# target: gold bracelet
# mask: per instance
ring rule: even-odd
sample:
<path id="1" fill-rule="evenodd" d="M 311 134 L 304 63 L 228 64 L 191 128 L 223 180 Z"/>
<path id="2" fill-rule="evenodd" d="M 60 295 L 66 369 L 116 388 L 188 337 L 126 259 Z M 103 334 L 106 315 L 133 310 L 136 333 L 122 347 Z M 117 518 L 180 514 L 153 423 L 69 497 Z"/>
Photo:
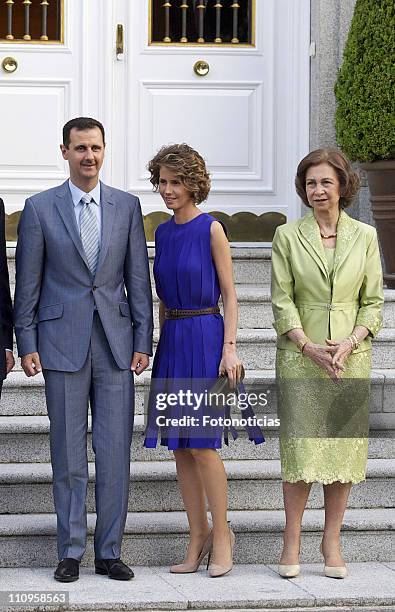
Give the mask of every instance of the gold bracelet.
<path id="1" fill-rule="evenodd" d="M 355 344 L 355 348 L 356 350 L 359 346 L 360 342 L 356 334 L 355 333 L 351 334 L 351 336 L 353 339 Z"/>
<path id="2" fill-rule="evenodd" d="M 304 336 L 296 341 L 296 344 L 301 353 L 302 352 L 305 346 L 308 342 L 311 342 L 309 338 L 306 336 Z"/>
<path id="3" fill-rule="evenodd" d="M 346 339 L 350 341 L 351 345 L 352 353 L 357 347 L 358 349 L 358 342 L 357 338 L 353 335 L 351 335 Z"/>

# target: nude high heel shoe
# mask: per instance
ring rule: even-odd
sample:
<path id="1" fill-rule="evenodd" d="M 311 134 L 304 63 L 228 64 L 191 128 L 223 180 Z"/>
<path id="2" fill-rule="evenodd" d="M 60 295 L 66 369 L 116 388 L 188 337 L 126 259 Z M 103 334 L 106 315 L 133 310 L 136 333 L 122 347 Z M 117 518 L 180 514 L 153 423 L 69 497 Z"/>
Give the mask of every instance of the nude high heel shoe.
<path id="1" fill-rule="evenodd" d="M 326 566 L 325 564 L 324 569 L 324 575 L 327 577 L 339 579 L 343 579 L 347 577 L 348 573 L 346 566 Z"/>
<path id="2" fill-rule="evenodd" d="M 300 565 L 299 563 L 297 564 L 279 564 L 278 567 L 278 573 L 281 577 L 286 578 L 293 578 L 297 577 L 300 573 Z M 300 553 L 300 543 L 299 545 L 299 555 Z"/>
<path id="3" fill-rule="evenodd" d="M 209 555 L 212 548 L 213 538 L 212 529 L 208 536 L 203 544 L 201 551 L 196 561 L 192 563 L 185 563 L 174 565 L 170 567 L 170 572 L 180 574 L 192 573 L 196 573 L 201 563 L 208 553 Z"/>
<path id="4" fill-rule="evenodd" d="M 338 579 L 343 579 L 347 577 L 348 573 L 346 566 L 330 566 L 324 565 L 324 575 L 327 577 Z M 322 541 L 320 545 L 320 551 L 323 555 Z"/>
<path id="5" fill-rule="evenodd" d="M 228 523 L 229 529 L 229 533 L 231 552 L 231 556 L 232 560 L 229 566 L 222 566 L 218 564 L 210 563 L 211 555 L 211 550 L 209 556 L 207 567 L 209 576 L 213 578 L 219 577 L 223 576 L 227 574 L 232 570 L 233 566 L 233 556 L 235 541 L 235 536 L 234 532 L 230 529 L 230 520 Z"/>
<path id="6" fill-rule="evenodd" d="M 297 577 L 300 573 L 300 564 L 279 564 L 278 567 L 278 572 L 281 577 L 286 578 L 292 578 Z"/>

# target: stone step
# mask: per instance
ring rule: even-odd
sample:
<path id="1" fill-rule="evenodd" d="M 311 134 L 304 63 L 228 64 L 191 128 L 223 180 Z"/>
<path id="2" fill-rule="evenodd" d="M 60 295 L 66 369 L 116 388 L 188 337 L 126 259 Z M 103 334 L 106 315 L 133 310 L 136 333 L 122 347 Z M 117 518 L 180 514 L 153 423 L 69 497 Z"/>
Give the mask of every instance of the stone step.
<path id="1" fill-rule="evenodd" d="M 239 329 L 237 334 L 238 354 L 246 369 L 257 370 L 268 370 L 272 369 L 275 362 L 275 348 L 276 334 L 274 329 Z M 373 344 L 372 351 L 372 362 L 373 368 L 384 369 L 389 368 L 393 368 L 395 364 L 395 328 L 386 329 L 384 328 L 378 334 Z M 158 339 L 157 330 L 154 334 L 155 345 Z"/>
<path id="2" fill-rule="evenodd" d="M 255 247 L 251 248 L 247 247 L 243 248 L 235 247 L 231 247 L 235 282 L 237 284 L 244 285 L 244 284 L 261 286 L 270 284 L 271 260 L 271 249 Z M 10 279 L 10 282 L 13 286 L 15 277 L 15 248 L 7 248 L 8 267 Z M 151 247 L 148 250 L 151 275 L 153 279 L 152 269 L 155 249 Z"/>
<path id="3" fill-rule="evenodd" d="M 283 508 L 280 460 L 267 460 L 253 461 L 225 461 L 225 468 L 228 476 L 229 490 L 229 502 L 228 506 L 230 510 L 274 510 Z M 49 463 L 33 464 L 0 464 L 0 514 L 53 513 L 52 478 L 52 470 Z M 183 511 L 183 505 L 176 479 L 175 461 L 159 461 L 157 462 L 132 462 L 131 467 L 131 485 L 129 499 L 129 512 L 160 512 Z M 351 508 L 392 508 L 395 504 L 395 462 L 390 459 L 368 459 L 367 480 L 353 487 L 348 505 Z M 87 502 L 88 512 L 95 512 L 94 484 L 95 478 L 94 463 L 90 463 Z M 322 486 L 314 484 L 307 508 L 323 508 Z"/>
<path id="4" fill-rule="evenodd" d="M 47 416 L 8 416 L 0 418 L 0 463 L 45 463 L 50 461 L 49 446 L 49 422 Z M 223 446 L 220 452 L 223 459 L 233 460 L 244 459 L 252 460 L 275 459 L 279 458 L 278 441 L 278 430 L 266 428 L 264 432 L 267 441 L 263 444 L 257 445 L 252 443 L 244 436 L 244 432 L 240 432 L 239 438 L 234 442 L 230 438 L 229 447 Z M 369 457 L 385 459 L 395 458 L 395 450 L 393 440 L 395 428 L 393 414 L 372 414 L 369 447 Z M 173 457 L 172 453 L 160 445 L 155 449 L 147 449 L 143 447 L 143 441 L 144 419 L 142 415 L 136 415 L 132 445 L 132 461 L 161 461 Z M 93 461 L 94 457 L 91 445 L 91 437 L 88 433 L 88 460 Z"/>
<path id="5" fill-rule="evenodd" d="M 26 377 L 22 371 L 14 371 L 9 374 L 3 386 L 2 397 L 0 401 L 0 416 L 38 416 L 47 414 L 45 401 L 44 380 L 41 374 L 30 378 Z M 395 369 L 388 369 L 380 370 L 372 370 L 371 377 L 371 413 L 390 413 L 395 411 Z M 274 370 L 246 370 L 245 386 L 248 393 L 263 389 L 270 399 L 264 411 L 268 414 L 275 414 L 277 409 L 277 397 Z M 135 414 L 144 414 L 144 406 L 148 396 L 150 383 L 150 373 L 148 372 L 139 377 L 135 377 Z"/>
<path id="6" fill-rule="evenodd" d="M 232 259 L 235 284 L 242 286 L 255 286 L 259 288 L 270 286 L 271 276 L 271 248 L 249 247 L 245 247 L 231 246 Z M 13 293 L 15 281 L 15 247 L 9 247 L 7 250 L 7 255 L 10 283 Z M 150 273 L 153 285 L 153 264 L 155 252 L 154 247 L 148 247 Z M 384 290 L 389 297 L 395 295 L 395 290 Z M 241 290 L 243 287 L 237 287 Z M 392 297 L 393 302 L 395 297 Z"/>
<path id="7" fill-rule="evenodd" d="M 274 329 L 239 329 L 237 334 L 238 354 L 244 365 L 245 369 L 258 370 L 269 370 L 273 368 L 275 361 L 275 350 L 276 334 Z M 395 364 L 395 328 L 383 328 L 374 340 L 372 350 L 372 362 L 373 368 L 382 369 L 393 368 Z M 159 334 L 157 328 L 154 333 L 154 348 L 156 348 Z M 21 371 L 21 367 L 15 351 L 15 355 L 17 363 L 14 371 Z M 149 368 L 152 369 L 152 358 Z"/>
<path id="8" fill-rule="evenodd" d="M 246 369 L 257 370 L 268 370 L 272 369 L 275 362 L 275 348 L 276 334 L 274 330 L 270 329 L 239 329 L 237 334 L 238 344 L 238 356 L 242 361 Z M 385 369 L 386 368 L 393 368 L 395 364 L 395 328 L 382 329 L 377 336 L 373 344 L 372 353 L 372 362 L 373 368 Z M 157 331 L 154 335 L 156 344 L 158 337 Z"/>
<path id="9" fill-rule="evenodd" d="M 146 610 L 198 610 L 205 612 L 238 610 L 243 611 L 250 610 L 270 612 L 335 612 L 394 612 L 395 598 L 393 579 L 395 564 L 374 562 L 348 563 L 349 577 L 345 580 L 333 581 L 323 577 L 322 559 L 319 564 L 302 564 L 300 576 L 294 580 L 284 580 L 277 574 L 277 566 L 260 564 L 236 565 L 225 580 L 209 580 L 203 565 L 198 573 L 181 576 L 169 573 L 169 567 L 136 567 L 133 583 L 108 580 L 95 574 L 92 566 L 81 568 L 79 583 L 61 584 L 61 590 L 69 596 L 69 601 L 64 608 L 75 611 Z M 43 568 L 2 568 L 2 578 L 10 591 L 42 591 L 50 594 L 54 592 L 53 567 Z M 18 603 L 17 611 L 22 612 L 31 612 L 32 608 Z M 15 612 L 15 606 L 3 608 L 4 612 Z"/>
<path id="10" fill-rule="evenodd" d="M 236 286 L 239 309 L 239 328 L 272 328 L 273 319 L 270 286 L 257 286 L 244 284 Z M 395 328 L 395 290 L 384 289 L 383 328 Z M 158 300 L 154 296 L 154 303 Z"/>
<path id="11" fill-rule="evenodd" d="M 262 283 L 254 282 L 257 266 L 261 267 L 267 265 L 265 262 L 269 261 L 269 274 L 270 272 L 270 258 L 268 261 L 266 249 L 264 252 L 264 257 L 258 262 L 252 258 L 250 259 L 237 253 L 238 249 L 234 249 L 233 254 L 236 276 L 236 288 L 239 306 L 239 328 L 244 329 L 263 329 L 272 327 L 273 318 L 267 272 L 262 277 Z M 385 302 L 383 312 L 383 326 L 387 328 L 395 328 L 395 291 L 386 289 L 384 291 Z M 154 315 L 155 327 L 158 328 L 158 300 L 155 290 L 153 290 L 154 306 Z M 246 261 L 250 263 L 249 278 L 248 274 L 243 272 L 239 277 L 238 266 L 244 266 Z M 14 287 L 13 278 L 11 275 L 10 279 L 12 291 Z"/>
<path id="12" fill-rule="evenodd" d="M 188 529 L 186 514 L 182 512 L 155 512 L 128 513 L 121 556 L 132 565 L 169 565 L 183 558 L 186 549 Z M 0 515 L 0 567 L 49 567 L 57 564 L 56 543 L 56 518 L 54 514 Z M 391 561 L 394 547 L 394 515 L 392 509 L 347 509 L 343 523 L 342 544 L 343 552 L 347 562 L 380 561 Z M 229 518 L 236 536 L 235 563 L 276 563 L 281 549 L 284 514 L 283 510 L 229 511 Z M 324 515 L 323 510 L 307 509 L 304 514 L 301 554 L 301 562 L 322 562 L 319 546 L 322 538 Z M 94 514 L 88 514 L 88 526 L 89 534 L 87 551 L 83 560 L 84 565 L 93 565 L 92 537 L 95 519 Z"/>
<path id="13" fill-rule="evenodd" d="M 33 377 L 27 377 L 22 370 L 13 370 L 7 377 L 3 384 L 3 388 L 0 403 L 0 416 L 8 416 L 15 415 L 26 416 L 30 415 L 34 416 L 47 415 L 45 395 L 44 379 L 41 373 Z M 144 393 L 148 392 L 150 375 L 144 374 L 139 377 L 135 377 L 135 414 L 144 414 Z"/>
<path id="14" fill-rule="evenodd" d="M 239 318 L 238 325 L 240 329 L 271 329 L 273 321 L 270 287 L 266 285 L 262 286 L 250 285 L 236 285 L 236 290 L 238 298 L 239 312 Z M 383 328 L 395 328 L 395 291 L 385 289 L 384 292 L 385 301 L 383 311 Z M 155 292 L 153 292 L 154 306 L 154 316 L 155 328 L 159 329 L 158 308 L 159 302 Z M 221 311 L 223 314 L 223 307 L 220 303 Z"/>

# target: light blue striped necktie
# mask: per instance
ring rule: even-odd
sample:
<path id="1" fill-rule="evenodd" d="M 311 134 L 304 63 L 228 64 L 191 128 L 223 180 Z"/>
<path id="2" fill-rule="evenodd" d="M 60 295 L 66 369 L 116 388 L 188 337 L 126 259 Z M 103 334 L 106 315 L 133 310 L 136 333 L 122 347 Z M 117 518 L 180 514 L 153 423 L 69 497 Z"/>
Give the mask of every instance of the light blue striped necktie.
<path id="1" fill-rule="evenodd" d="M 95 276 L 100 251 L 99 238 L 99 232 L 97 219 L 91 205 L 93 198 L 86 194 L 81 199 L 83 206 L 80 216 L 80 233 L 82 242 L 85 252 L 90 270 L 93 276 Z"/>

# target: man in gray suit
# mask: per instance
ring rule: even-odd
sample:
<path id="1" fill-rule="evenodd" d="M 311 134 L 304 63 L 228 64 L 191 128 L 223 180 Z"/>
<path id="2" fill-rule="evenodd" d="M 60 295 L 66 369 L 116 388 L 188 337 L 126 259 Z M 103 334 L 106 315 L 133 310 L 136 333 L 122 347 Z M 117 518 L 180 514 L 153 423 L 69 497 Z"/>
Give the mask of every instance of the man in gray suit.
<path id="1" fill-rule="evenodd" d="M 80 561 L 86 547 L 87 527 L 85 502 L 88 480 L 87 447 L 87 414 L 90 401 L 92 419 L 92 443 L 95 456 L 96 486 L 95 571 L 114 579 L 127 580 L 133 577 L 133 571 L 119 559 L 128 504 L 130 453 L 134 411 L 133 372 L 139 375 L 147 368 L 152 350 L 152 300 L 146 243 L 139 200 L 135 196 L 107 186 L 98 180 L 104 157 L 105 142 L 104 127 L 97 121 L 88 117 L 70 120 L 63 128 L 62 156 L 69 162 L 70 179 L 60 186 L 28 198 L 19 225 L 16 258 L 15 324 L 19 353 L 25 373 L 31 377 L 43 370 L 49 420 L 54 499 L 57 516 L 58 553 L 60 561 L 54 576 L 59 581 L 70 582 L 78 579 Z"/>

